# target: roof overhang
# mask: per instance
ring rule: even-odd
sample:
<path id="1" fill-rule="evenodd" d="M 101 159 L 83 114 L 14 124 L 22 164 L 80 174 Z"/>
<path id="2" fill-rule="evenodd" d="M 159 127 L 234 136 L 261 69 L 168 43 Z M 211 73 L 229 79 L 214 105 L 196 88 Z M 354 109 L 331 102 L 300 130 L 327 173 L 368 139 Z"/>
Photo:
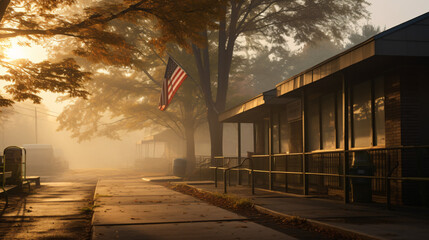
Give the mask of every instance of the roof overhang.
<path id="1" fill-rule="evenodd" d="M 294 90 L 322 79 L 351 66 L 364 61 L 375 56 L 406 57 L 429 57 L 429 12 L 380 33 L 361 43 L 300 73 L 276 85 L 277 92 L 277 96 L 282 96 Z"/>
<path id="2" fill-rule="evenodd" d="M 261 94 L 243 103 L 224 112 L 219 115 L 219 121 L 224 122 L 253 122 L 258 119 L 264 116 L 268 116 L 269 112 L 271 106 L 281 104 L 285 104 L 287 101 L 287 99 L 277 98 L 276 93 L 276 89 L 272 89 Z"/>
<path id="3" fill-rule="evenodd" d="M 363 61 L 375 55 L 375 41 L 373 38 L 327 60 L 319 64 L 276 85 L 277 92 L 277 96 L 281 96 L 286 94 L 294 90 L 317 81 L 321 79 L 331 75 L 355 64 Z"/>
<path id="4" fill-rule="evenodd" d="M 351 69 L 364 66 L 366 69 L 370 69 L 372 65 L 382 66 L 385 59 L 395 61 L 401 57 L 429 57 L 429 12 L 376 35 L 366 41 L 361 43 L 298 74 L 276 85 L 275 89 L 263 93 L 243 103 L 220 114 L 219 120 L 223 122 L 252 122 L 265 116 L 268 116 L 270 108 L 276 104 L 285 104 L 295 95 L 290 92 L 316 82 L 329 79 L 328 77 L 347 68 Z"/>

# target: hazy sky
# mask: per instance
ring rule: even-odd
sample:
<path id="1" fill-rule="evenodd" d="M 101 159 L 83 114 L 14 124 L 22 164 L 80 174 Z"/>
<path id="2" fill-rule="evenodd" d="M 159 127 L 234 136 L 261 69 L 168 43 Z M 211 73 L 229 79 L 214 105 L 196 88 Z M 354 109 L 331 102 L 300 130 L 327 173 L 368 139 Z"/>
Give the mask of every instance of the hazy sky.
<path id="1" fill-rule="evenodd" d="M 425 13 L 429 11 L 429 0 L 368 0 L 372 4 L 369 8 L 371 15 L 372 20 L 370 22 L 383 28 L 386 27 L 386 29 L 390 28 L 408 20 Z"/>
<path id="2" fill-rule="evenodd" d="M 367 22 L 379 26 L 383 29 L 385 28 L 387 29 L 425 13 L 429 11 L 429 0 L 367 0 L 372 4 L 368 9 L 371 14 L 371 19 Z M 43 94 L 44 102 L 51 110 L 57 112 L 61 112 L 63 104 L 55 103 L 56 96 L 53 94 L 47 93 L 49 94 Z M 34 61 L 36 57 L 37 58 L 41 56 L 46 56 L 41 49 L 35 48 L 37 49 L 32 49 L 32 54 L 35 58 L 31 59 Z M 28 56 L 28 48 L 27 50 L 20 53 L 15 53 L 18 55 L 22 54 Z"/>

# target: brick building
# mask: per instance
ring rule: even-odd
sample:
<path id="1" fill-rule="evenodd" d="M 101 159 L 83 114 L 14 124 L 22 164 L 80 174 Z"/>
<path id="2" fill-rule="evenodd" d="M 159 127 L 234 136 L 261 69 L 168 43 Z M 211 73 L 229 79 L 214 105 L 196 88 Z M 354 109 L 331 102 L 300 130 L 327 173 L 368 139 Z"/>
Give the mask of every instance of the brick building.
<path id="1" fill-rule="evenodd" d="M 324 195 L 328 197 L 359 201 L 361 195 L 367 195 L 362 200 L 400 204 L 429 204 L 429 93 L 429 12 L 423 15 L 387 30 L 297 75 L 278 84 L 275 89 L 263 93 L 252 99 L 221 114 L 220 121 L 234 123 L 253 123 L 254 141 L 254 150 L 252 154 L 252 161 L 244 162 L 241 168 L 232 169 L 233 179 L 241 183 L 250 182 L 252 169 L 255 186 L 295 193 Z M 218 168 L 233 166 L 229 158 L 226 166 L 226 157 L 219 157 L 215 164 Z M 243 163 L 244 157 L 239 154 L 235 164 Z"/>

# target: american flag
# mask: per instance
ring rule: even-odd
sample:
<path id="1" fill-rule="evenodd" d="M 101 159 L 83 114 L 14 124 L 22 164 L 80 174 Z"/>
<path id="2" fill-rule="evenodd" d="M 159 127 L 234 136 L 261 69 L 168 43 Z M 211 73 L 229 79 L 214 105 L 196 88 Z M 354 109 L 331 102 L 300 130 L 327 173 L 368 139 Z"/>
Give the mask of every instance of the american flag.
<path id="1" fill-rule="evenodd" d="M 186 72 L 170 57 L 166 68 L 165 75 L 163 83 L 161 95 L 160 99 L 159 108 L 162 111 L 164 111 L 172 100 L 173 97 L 183 82 L 188 76 Z"/>

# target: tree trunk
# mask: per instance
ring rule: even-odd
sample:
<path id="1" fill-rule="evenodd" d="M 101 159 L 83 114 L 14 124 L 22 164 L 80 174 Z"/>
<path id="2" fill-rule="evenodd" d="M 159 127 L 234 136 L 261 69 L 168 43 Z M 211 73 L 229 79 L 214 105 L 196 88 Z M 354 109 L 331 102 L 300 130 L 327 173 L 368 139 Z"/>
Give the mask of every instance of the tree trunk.
<path id="1" fill-rule="evenodd" d="M 232 60 L 234 46 L 237 35 L 236 30 L 236 26 L 238 19 L 239 7 L 234 6 L 239 3 L 232 4 L 231 16 L 228 32 L 225 18 L 219 22 L 218 51 L 217 88 L 215 102 L 213 99 L 213 94 L 211 88 L 209 52 L 208 49 L 208 40 L 205 48 L 199 48 L 193 44 L 193 51 L 195 58 L 200 80 L 200 82 L 208 111 L 208 120 L 210 133 L 211 147 L 211 157 L 223 155 L 223 123 L 219 123 L 219 115 L 225 110 L 229 81 L 229 76 Z M 207 40 L 207 31 L 202 34 Z M 226 5 L 224 11 L 226 12 Z"/>
<path id="2" fill-rule="evenodd" d="M 211 157 L 218 156 L 222 156 L 223 154 L 222 142 L 223 138 L 223 123 L 219 122 L 218 118 L 219 114 L 215 112 L 212 108 L 208 108 L 208 119 L 210 135 L 211 145 Z"/>
<path id="3" fill-rule="evenodd" d="M 192 174 L 194 171 L 196 166 L 195 151 L 195 122 L 193 114 L 194 105 L 190 102 L 185 102 L 183 103 L 184 111 L 184 121 L 183 121 L 186 143 L 186 151 L 187 167 L 187 171 L 186 171 L 188 176 Z M 191 96 L 193 95 L 189 95 L 187 96 Z"/>
<path id="4" fill-rule="evenodd" d="M 181 120 L 183 127 L 184 133 L 184 137 L 186 141 L 186 158 L 187 162 L 186 173 L 187 176 L 191 176 L 194 171 L 196 166 L 195 151 L 195 130 L 197 122 L 196 122 L 194 114 L 195 114 L 196 105 L 194 100 L 194 96 L 195 86 L 188 80 L 183 83 L 182 88 L 183 93 L 182 95 L 181 104 L 182 112 L 183 116 Z"/>
<path id="5" fill-rule="evenodd" d="M 193 123 L 189 123 L 185 122 L 185 127 L 184 125 L 185 130 L 186 144 L 186 149 L 187 169 L 187 175 L 192 174 L 194 171 L 196 167 L 195 148 L 195 142 L 194 137 L 195 133 Z"/>
<path id="6" fill-rule="evenodd" d="M 211 157 L 223 155 L 223 124 L 218 121 L 219 115 L 225 110 L 229 81 L 229 74 L 231 66 L 233 50 L 235 42 L 236 36 L 235 26 L 237 18 L 235 11 L 233 15 L 234 26 L 229 28 L 229 36 L 227 36 L 226 25 L 225 19 L 219 23 L 218 68 L 218 73 L 217 84 L 216 101 L 213 100 L 213 94 L 211 90 L 210 67 L 208 45 L 204 48 L 199 48 L 193 44 L 193 51 L 199 75 L 200 82 L 208 111 L 208 120 L 210 133 L 211 147 Z M 207 34 L 206 32 L 202 34 L 207 38 Z"/>
<path id="7" fill-rule="evenodd" d="M 211 143 L 211 157 L 218 156 L 222 156 L 222 140 L 223 124 L 218 121 L 219 111 L 216 106 L 215 102 L 213 101 L 211 87 L 210 70 L 209 53 L 208 48 L 199 48 L 194 45 L 192 46 L 196 64 L 197 65 L 200 83 L 203 93 L 208 113 L 207 117 L 209 126 L 210 137 Z"/>
<path id="8" fill-rule="evenodd" d="M 0 23 L 1 23 L 7 8 L 10 3 L 10 0 L 0 0 Z"/>

